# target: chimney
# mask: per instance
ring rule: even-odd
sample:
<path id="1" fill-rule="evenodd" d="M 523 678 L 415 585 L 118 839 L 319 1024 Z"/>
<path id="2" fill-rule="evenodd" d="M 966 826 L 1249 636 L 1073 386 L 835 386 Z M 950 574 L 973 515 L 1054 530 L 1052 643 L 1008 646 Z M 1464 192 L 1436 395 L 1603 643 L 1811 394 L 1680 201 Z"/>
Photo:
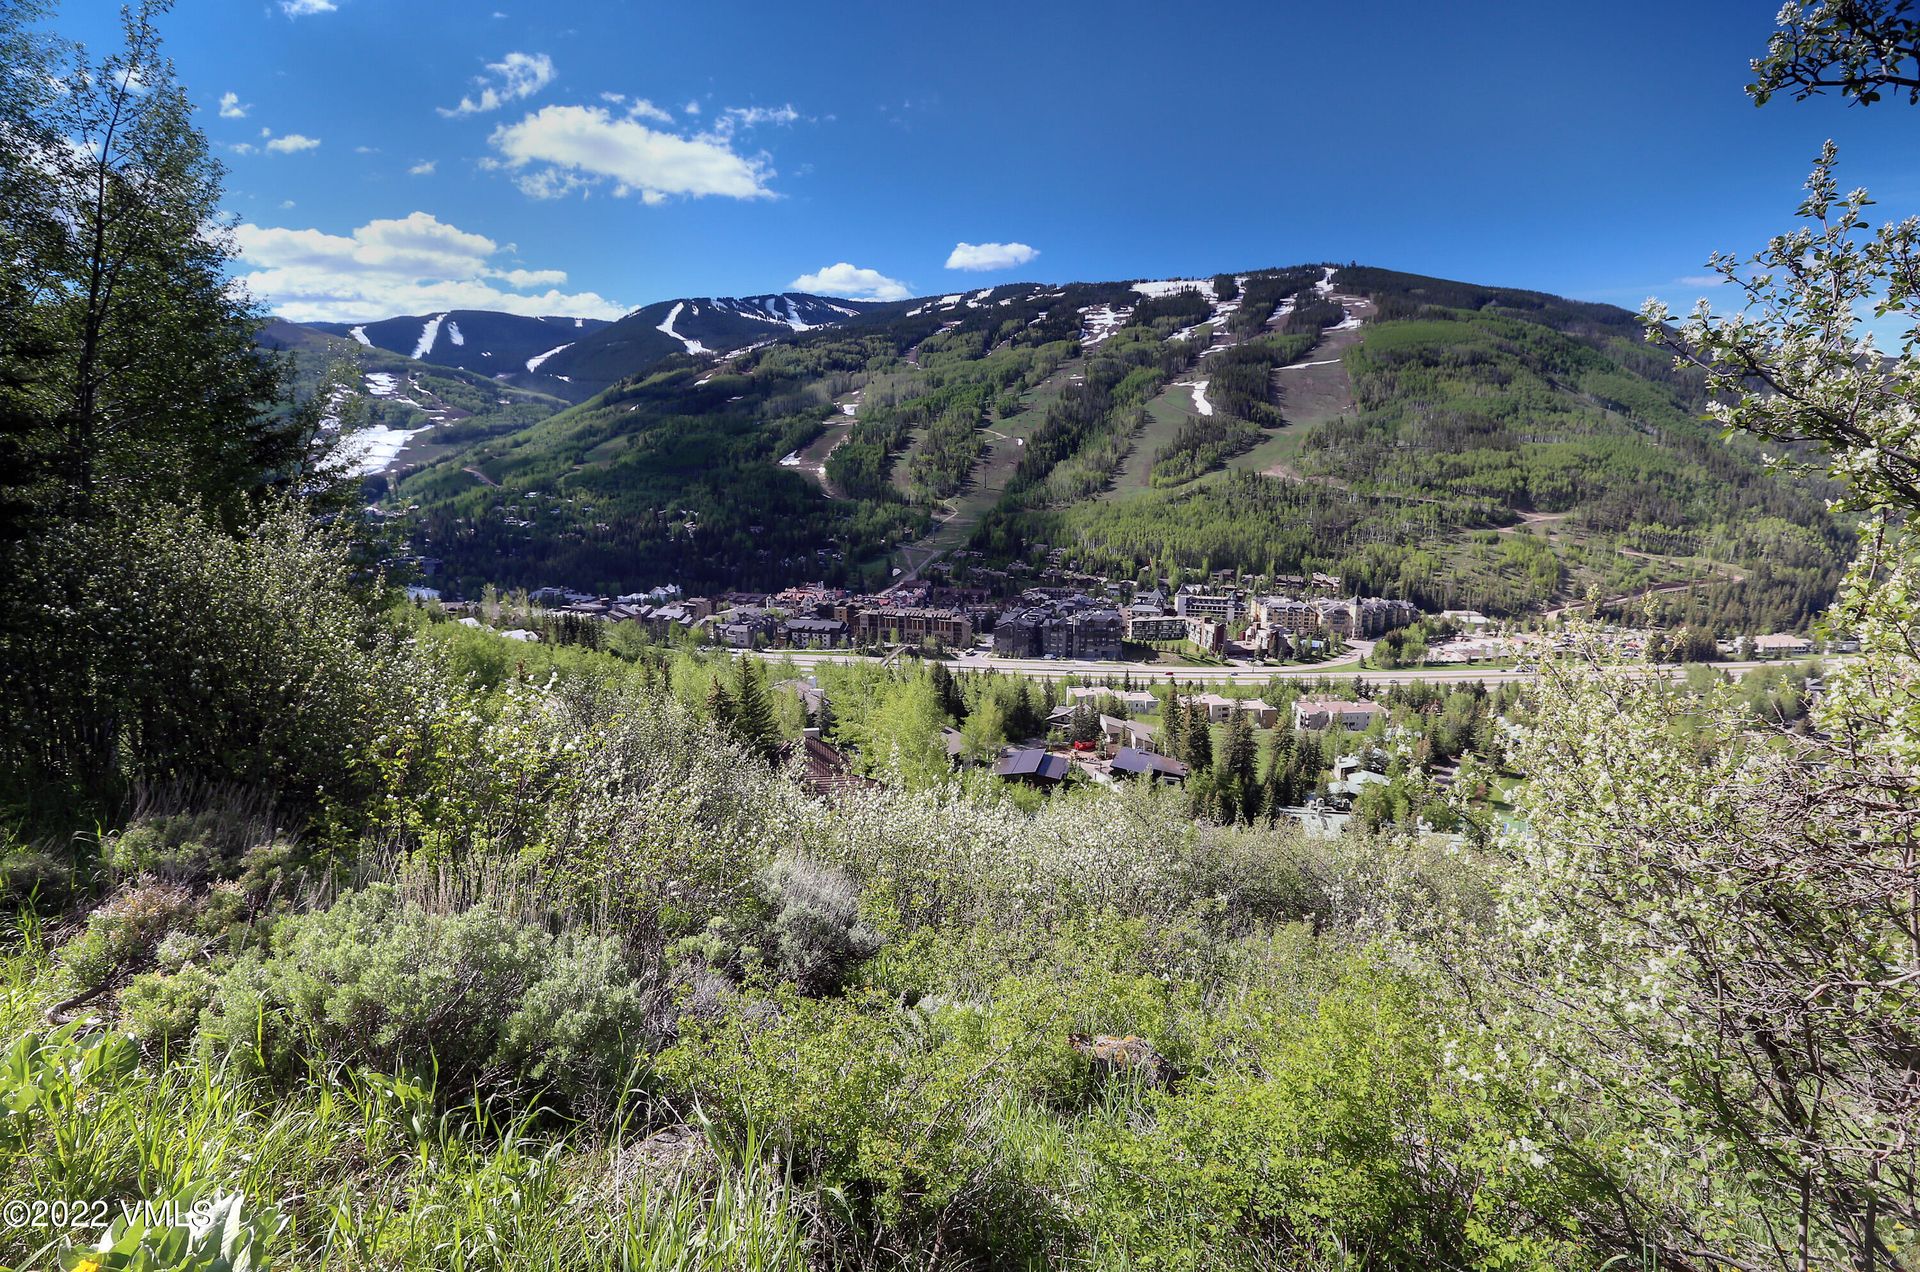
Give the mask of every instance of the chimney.
<path id="1" fill-rule="evenodd" d="M 821 735 L 818 727 L 812 726 L 803 728 L 802 733 L 803 739 L 819 739 Z"/>

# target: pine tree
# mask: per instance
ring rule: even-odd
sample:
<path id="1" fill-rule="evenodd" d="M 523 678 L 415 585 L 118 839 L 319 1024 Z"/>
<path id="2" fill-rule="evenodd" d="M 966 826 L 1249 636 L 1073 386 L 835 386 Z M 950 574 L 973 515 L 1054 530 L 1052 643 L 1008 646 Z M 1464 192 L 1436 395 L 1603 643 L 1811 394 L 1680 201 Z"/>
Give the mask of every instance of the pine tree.
<path id="1" fill-rule="evenodd" d="M 1083 702 L 1074 707 L 1069 720 L 1068 733 L 1070 741 L 1081 743 L 1094 743 L 1101 737 L 1101 731 L 1098 716 Z"/>
<path id="2" fill-rule="evenodd" d="M 764 758 L 772 760 L 779 746 L 779 732 L 761 677 L 758 658 L 742 657 L 736 663 L 736 674 L 733 695 L 733 732 L 749 747 Z"/>
<path id="3" fill-rule="evenodd" d="M 716 676 L 710 686 L 706 702 L 708 714 L 713 723 L 722 730 L 731 733 L 733 728 L 735 714 L 733 701 L 722 679 Z"/>
<path id="4" fill-rule="evenodd" d="M 1185 752 L 1182 758 L 1192 771 L 1210 770 L 1213 762 L 1212 732 L 1206 707 L 1196 702 L 1187 704 L 1185 720 L 1182 731 Z"/>
<path id="5" fill-rule="evenodd" d="M 1163 708 L 1162 745 L 1167 756 L 1177 758 L 1185 754 L 1185 731 L 1186 715 L 1184 702 L 1177 693 L 1170 693 Z"/>
<path id="6" fill-rule="evenodd" d="M 929 676 L 942 710 L 952 722 L 964 721 L 967 713 L 965 701 L 953 676 L 943 662 L 931 662 Z"/>

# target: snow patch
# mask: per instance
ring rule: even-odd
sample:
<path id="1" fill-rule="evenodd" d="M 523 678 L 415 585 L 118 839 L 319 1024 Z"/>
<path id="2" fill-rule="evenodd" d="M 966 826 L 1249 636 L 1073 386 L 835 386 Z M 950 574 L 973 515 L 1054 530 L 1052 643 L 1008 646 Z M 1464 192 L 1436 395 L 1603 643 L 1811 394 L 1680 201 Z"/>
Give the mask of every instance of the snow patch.
<path id="1" fill-rule="evenodd" d="M 1191 387 L 1193 405 L 1200 415 L 1211 417 L 1214 412 L 1213 407 L 1207 396 L 1207 391 L 1210 381 L 1206 380 L 1200 380 L 1193 383 Z"/>
<path id="2" fill-rule="evenodd" d="M 702 354 L 710 352 L 698 341 L 681 335 L 674 330 L 674 325 L 685 306 L 683 302 L 676 302 L 666 318 L 656 329 L 683 344 L 689 354 Z"/>
<path id="3" fill-rule="evenodd" d="M 1126 324 L 1133 312 L 1131 307 L 1116 307 L 1105 305 L 1088 306 L 1083 312 L 1082 344 L 1088 346 L 1100 343 Z"/>
<path id="4" fill-rule="evenodd" d="M 526 362 L 526 370 L 530 372 L 537 371 L 541 365 L 555 355 L 572 346 L 572 342 L 568 342 L 531 357 Z"/>
<path id="5" fill-rule="evenodd" d="M 430 430 L 426 427 L 411 429 L 399 429 L 383 426 L 375 426 L 355 430 L 343 439 L 339 453 L 342 461 L 353 476 L 369 476 L 380 472 L 391 465 L 412 436 Z"/>
<path id="6" fill-rule="evenodd" d="M 447 328 L 449 337 L 454 346 L 464 346 L 464 336 L 459 327 L 458 323 L 455 321 L 448 324 Z"/>
<path id="7" fill-rule="evenodd" d="M 385 372 L 372 372 L 364 374 L 364 382 L 368 393 L 374 396 L 385 397 L 394 395 L 398 385 L 397 378 L 394 374 Z"/>
<path id="8" fill-rule="evenodd" d="M 365 326 L 356 326 L 349 329 L 351 337 L 365 347 L 372 347 L 372 342 L 366 334 Z"/>
<path id="9" fill-rule="evenodd" d="M 1211 282 L 1206 280 L 1173 279 L 1132 283 L 1133 290 L 1149 297 L 1162 297 L 1185 291 L 1205 291 L 1211 289 Z"/>
<path id="10" fill-rule="evenodd" d="M 448 315 L 444 313 L 429 319 L 423 326 L 421 335 L 411 356 L 416 360 L 425 358 L 436 343 L 441 325 Z"/>

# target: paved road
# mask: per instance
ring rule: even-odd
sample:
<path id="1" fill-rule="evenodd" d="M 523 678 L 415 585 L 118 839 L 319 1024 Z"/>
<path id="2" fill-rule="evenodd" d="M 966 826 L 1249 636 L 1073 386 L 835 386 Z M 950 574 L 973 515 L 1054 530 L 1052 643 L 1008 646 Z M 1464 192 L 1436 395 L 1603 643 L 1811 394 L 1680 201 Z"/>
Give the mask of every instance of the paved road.
<path id="1" fill-rule="evenodd" d="M 1011 659 L 972 653 L 958 655 L 947 664 L 952 670 L 990 670 L 1048 681 L 1073 676 L 1088 680 L 1130 676 L 1141 687 L 1156 681 L 1179 683 L 1263 683 L 1271 679 L 1347 678 L 1359 674 L 1370 684 L 1477 682 L 1490 684 L 1536 680 L 1538 671 L 1438 666 L 1387 671 L 1362 668 L 1354 658 L 1318 665 L 1187 667 L 1075 660 Z M 865 656 L 842 651 L 772 650 L 761 655 L 773 661 L 789 661 L 802 669 L 829 662 L 878 662 Z M 1737 677 L 1756 669 L 1782 666 L 1779 662 L 1719 662 L 1713 667 Z M 1678 676 L 1685 669 L 1670 664 L 1647 669 L 1648 674 Z"/>

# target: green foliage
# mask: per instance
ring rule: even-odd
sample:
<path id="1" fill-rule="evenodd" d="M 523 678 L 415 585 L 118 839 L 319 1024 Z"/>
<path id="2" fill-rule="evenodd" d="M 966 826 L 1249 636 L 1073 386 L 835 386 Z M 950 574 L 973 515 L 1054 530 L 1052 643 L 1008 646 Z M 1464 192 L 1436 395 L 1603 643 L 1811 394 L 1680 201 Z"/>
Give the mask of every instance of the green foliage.
<path id="1" fill-rule="evenodd" d="M 277 1073 L 327 1055 L 384 1070 L 432 1067 L 452 1085 L 516 1075 L 526 1081 L 552 1083 L 570 1094 L 618 1087 L 654 1002 L 611 946 L 586 939 L 562 945 L 542 929 L 483 905 L 452 915 L 431 913 L 390 885 L 382 884 L 345 896 L 329 910 L 286 918 L 275 927 L 267 953 L 245 956 L 223 975 L 201 1020 L 200 1044 L 208 1053 Z"/>
<path id="2" fill-rule="evenodd" d="M 201 516 L 158 505 L 120 519 L 55 526 L 32 544 L 12 547 L 6 599 L 11 620 L 0 632 L 0 715 L 7 739 L 0 788 L 13 802 L 113 799 L 132 785 L 206 781 L 269 788 L 299 803 L 351 790 L 351 756 L 375 732 L 393 700 L 400 659 L 350 588 L 349 544 L 290 507 L 277 509 L 245 537 L 231 538 Z"/>
<path id="3" fill-rule="evenodd" d="M 100 988 L 152 961 L 166 935 L 189 927 L 201 912 L 205 902 L 178 884 L 146 883 L 123 890 L 91 914 L 85 928 L 58 951 L 58 963 L 71 987 L 82 992 Z"/>

